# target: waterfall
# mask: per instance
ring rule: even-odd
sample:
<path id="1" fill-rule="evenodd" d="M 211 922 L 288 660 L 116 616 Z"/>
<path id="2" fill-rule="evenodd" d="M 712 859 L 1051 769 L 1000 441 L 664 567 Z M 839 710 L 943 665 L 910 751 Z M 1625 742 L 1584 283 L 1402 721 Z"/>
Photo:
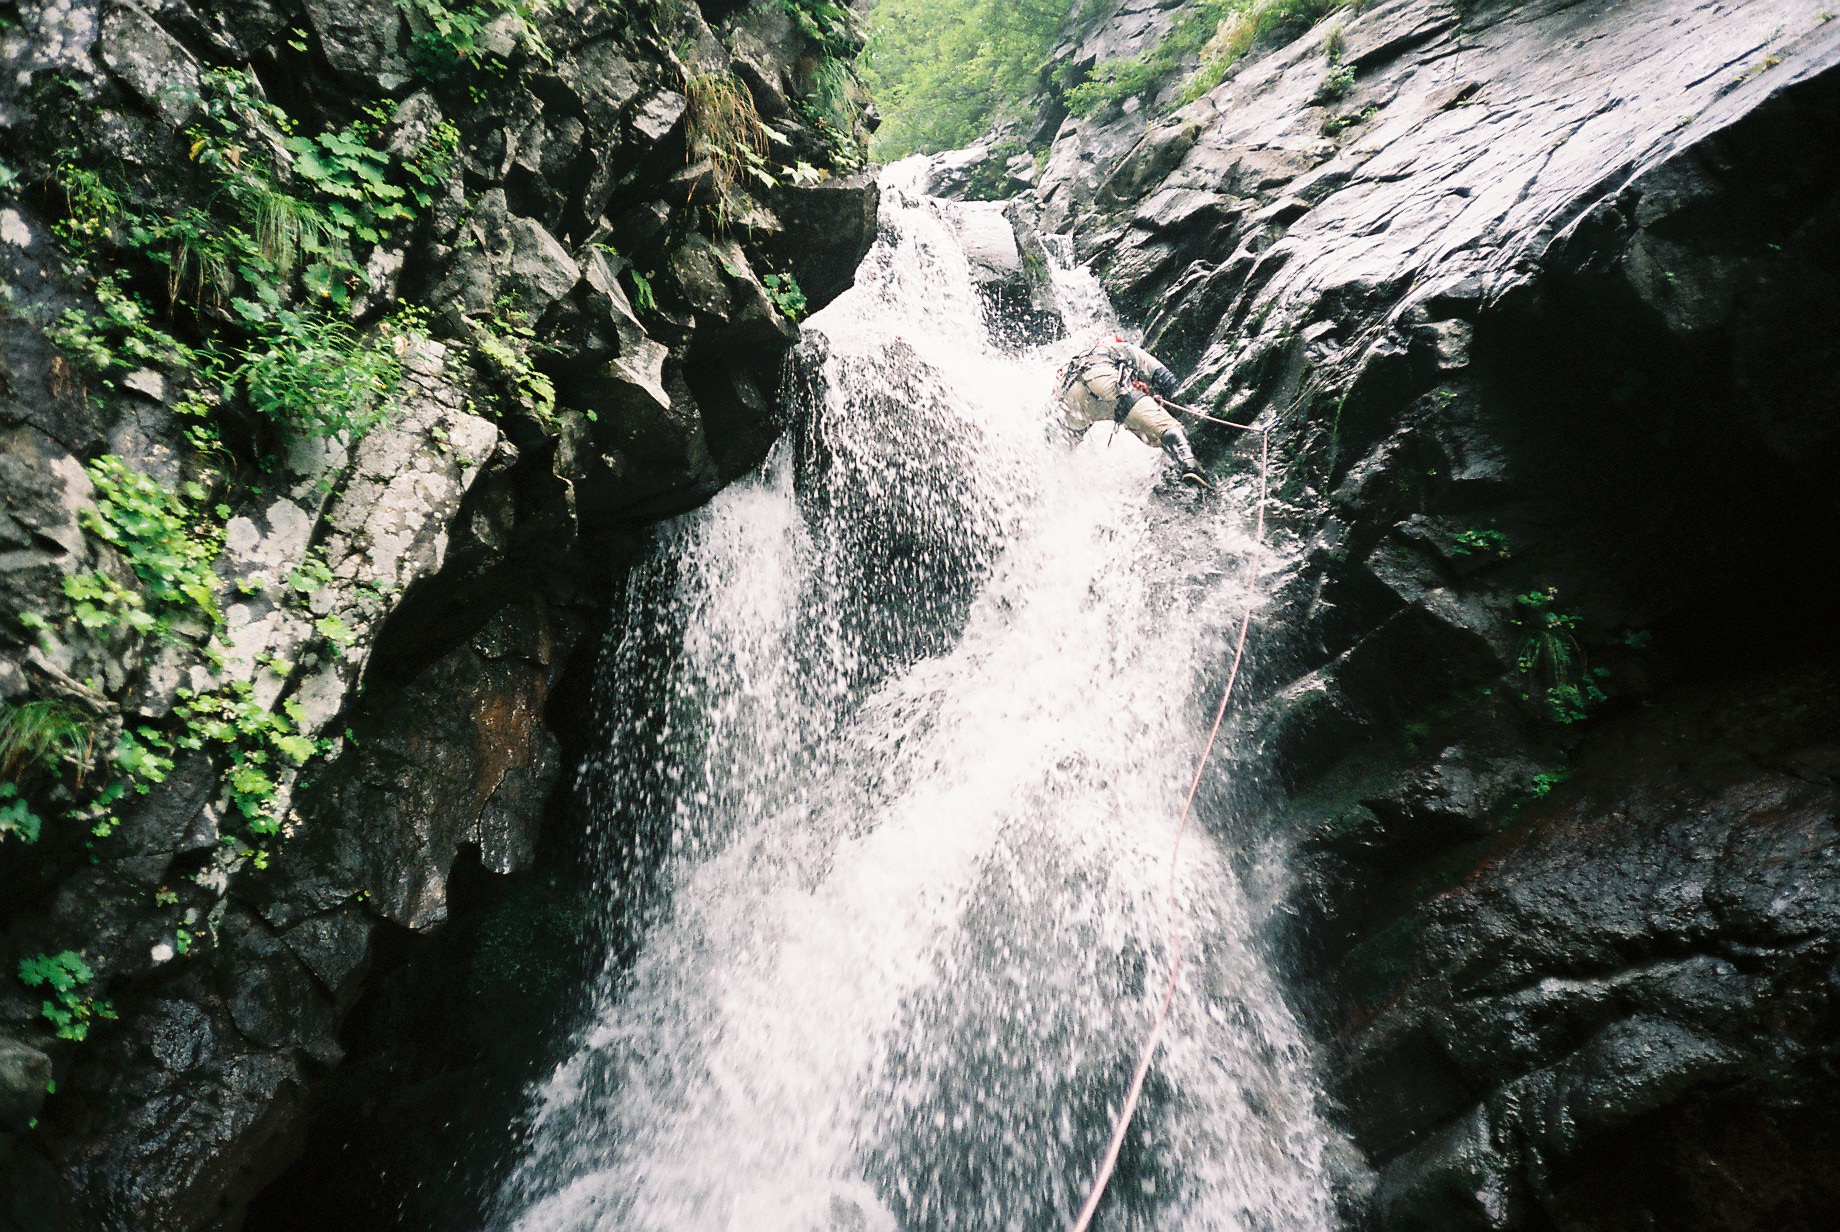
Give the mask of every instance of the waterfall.
<path id="1" fill-rule="evenodd" d="M 810 321 L 813 403 L 757 476 L 662 529 L 654 558 L 630 578 L 626 624 L 611 638 L 598 686 L 607 738 L 577 786 L 604 831 L 610 964 L 568 1058 L 533 1093 L 532 1124 L 491 1224 L 508 1232 L 1051 1232 L 1080 1204 L 1162 989 L 1167 860 L 1238 617 L 1265 604 L 1284 562 L 1251 542 L 1249 479 L 1204 502 L 1165 478 L 1162 455 L 1102 425 L 1071 449 L 1046 430 L 1053 373 L 1104 320 L 1097 284 L 1074 270 L 1053 271 L 1072 328 L 1068 342 L 1020 354 L 993 346 L 946 204 L 922 196 L 909 163 L 886 173 L 883 233 L 851 291 Z M 1247 756 L 1214 779 L 1177 876 L 1189 957 L 1168 1035 L 1099 1225 L 1104 1229 L 1322 1231 L 1337 1226 L 1309 1053 L 1256 943 L 1264 912 L 1228 859 Z"/>

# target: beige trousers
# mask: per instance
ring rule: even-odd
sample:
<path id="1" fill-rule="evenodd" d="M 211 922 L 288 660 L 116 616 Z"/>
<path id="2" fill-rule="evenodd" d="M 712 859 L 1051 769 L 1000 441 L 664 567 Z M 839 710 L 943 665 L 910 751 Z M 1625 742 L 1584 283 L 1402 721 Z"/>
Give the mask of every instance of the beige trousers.
<path id="1" fill-rule="evenodd" d="M 1094 423 L 1114 420 L 1120 396 L 1120 372 L 1112 364 L 1098 364 L 1086 369 L 1081 378 L 1073 382 L 1062 400 L 1062 421 L 1069 430 L 1078 435 Z M 1160 448 L 1165 434 L 1178 426 L 1177 421 L 1151 396 L 1143 394 L 1136 398 L 1129 413 L 1122 422 L 1124 427 L 1152 447 Z"/>

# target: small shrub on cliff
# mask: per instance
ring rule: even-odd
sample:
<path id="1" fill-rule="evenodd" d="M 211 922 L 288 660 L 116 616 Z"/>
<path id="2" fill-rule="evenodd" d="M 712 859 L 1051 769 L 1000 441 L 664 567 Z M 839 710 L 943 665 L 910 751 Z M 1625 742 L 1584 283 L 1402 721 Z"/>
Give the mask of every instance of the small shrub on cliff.
<path id="1" fill-rule="evenodd" d="M 1347 96 L 1354 89 L 1355 73 L 1353 66 L 1343 64 L 1332 67 L 1324 76 L 1312 98 L 1312 102 L 1318 105 L 1324 105 L 1338 101 Z"/>
<path id="2" fill-rule="evenodd" d="M 267 315 L 256 304 L 243 307 L 253 328 L 259 331 L 260 345 L 250 347 L 224 375 L 226 388 L 241 389 L 253 410 L 293 433 L 312 437 L 361 436 L 394 410 L 394 396 L 403 374 L 401 355 L 413 339 L 414 321 L 389 323 L 375 335 L 362 335 L 343 319 L 282 308 Z"/>
<path id="3" fill-rule="evenodd" d="M 1524 700 L 1537 701 L 1554 722 L 1567 725 L 1587 719 L 1593 709 L 1608 699 L 1598 683 L 1606 674 L 1603 669 L 1590 669 L 1576 632 L 1581 618 L 1559 607 L 1556 589 L 1519 594 L 1517 601 L 1524 613 L 1514 622 L 1527 631 L 1516 665 L 1533 690 L 1523 696 Z"/>
<path id="4" fill-rule="evenodd" d="M 822 139 L 831 168 L 843 175 L 862 169 L 868 153 L 856 134 L 861 118 L 858 81 L 848 61 L 836 56 L 827 55 L 819 60 L 809 75 L 804 94 L 794 100 L 794 106 L 802 118 Z"/>
<path id="5" fill-rule="evenodd" d="M 95 374 L 110 384 L 131 369 L 148 366 L 175 366 L 188 364 L 196 358 L 193 349 L 156 325 L 153 311 L 137 296 L 124 289 L 118 276 L 111 275 L 99 279 L 92 290 L 98 307 L 93 311 L 71 307 L 46 329 L 47 336 L 81 369 Z"/>
<path id="6" fill-rule="evenodd" d="M 240 680 L 207 694 L 183 693 L 177 712 L 188 724 L 176 745 L 182 749 L 220 751 L 229 763 L 222 780 L 228 798 L 251 834 L 266 837 L 278 833 L 281 822 L 275 811 L 279 788 L 275 775 L 286 769 L 300 767 L 324 749 L 321 743 L 309 738 L 305 713 L 299 701 L 287 699 L 277 712 L 256 699 L 250 682 Z"/>
<path id="7" fill-rule="evenodd" d="M 1512 556 L 1510 540 L 1507 535 L 1498 530 L 1487 528 L 1470 528 L 1459 532 L 1454 536 L 1451 551 L 1454 556 L 1491 555 L 1504 560 Z"/>
<path id="8" fill-rule="evenodd" d="M 529 314 L 512 303 L 501 302 L 490 319 L 473 322 L 473 345 L 485 368 L 501 382 L 515 399 L 530 409 L 539 422 L 547 426 L 554 424 L 557 401 L 555 388 L 551 378 L 537 367 L 534 355 L 544 348 L 537 340 L 535 325 Z"/>

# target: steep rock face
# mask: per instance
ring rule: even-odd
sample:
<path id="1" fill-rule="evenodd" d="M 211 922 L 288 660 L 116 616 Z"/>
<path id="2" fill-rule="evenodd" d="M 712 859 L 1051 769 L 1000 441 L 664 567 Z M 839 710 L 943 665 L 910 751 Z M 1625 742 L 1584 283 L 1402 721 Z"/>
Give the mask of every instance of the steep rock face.
<path id="1" fill-rule="evenodd" d="M 1823 474 L 1837 443 L 1836 279 L 1840 266 L 1840 27 L 1818 3 L 1558 0 L 1463 5 L 1393 0 L 1331 17 L 1179 111 L 1062 122 L 1037 195 L 1045 224 L 1070 233 L 1162 355 L 1188 373 L 1186 400 L 1268 426 L 1288 463 L 1280 498 L 1305 559 L 1267 643 L 1273 695 L 1248 734 L 1277 756 L 1290 788 L 1273 822 L 1298 848 L 1297 944 L 1313 982 L 1308 1007 L 1333 1046 L 1332 1087 L 1378 1174 L 1366 1215 L 1381 1228 L 1827 1227 L 1836 1219 L 1832 1053 L 1834 930 L 1833 650 L 1820 631 L 1829 587 L 1819 571 L 1840 514 Z M 1202 424 L 1196 445 L 1223 465 L 1244 466 L 1245 444 Z"/>
<path id="2" fill-rule="evenodd" d="M 647 520 L 694 505 L 757 462 L 779 429 L 776 390 L 797 331 L 791 277 L 814 309 L 844 290 L 875 232 L 876 189 L 858 168 L 860 132 L 820 124 L 810 102 L 814 64 L 854 53 L 846 33 L 802 27 L 784 5 L 398 3 L 394 0 L 286 0 L 249 4 L 69 1 L 16 7 L 0 32 L 0 255 L 7 305 L 0 330 L 0 698 L 8 716 L 50 713 L 74 724 L 74 745 L 8 745 L 0 844 L 0 1228 L 235 1228 L 249 1200 L 300 1152 L 312 1101 L 342 1057 L 341 1022 L 364 993 L 382 927 L 397 958 L 454 914 L 453 870 L 466 870 L 472 909 L 492 910 L 495 877 L 531 867 L 561 756 L 545 715 L 621 553 Z M 361 408 L 387 385 L 387 413 L 360 435 L 304 427 Z M 78 975 L 64 992 L 15 980 L 21 964 L 62 957 Z M 55 1038 L 46 1008 L 87 1017 L 87 1039 Z M 759 143 L 749 189 L 733 176 L 736 142 Z M 372 385 L 329 384 L 364 363 Z M 712 126 L 713 98 L 740 128 Z"/>

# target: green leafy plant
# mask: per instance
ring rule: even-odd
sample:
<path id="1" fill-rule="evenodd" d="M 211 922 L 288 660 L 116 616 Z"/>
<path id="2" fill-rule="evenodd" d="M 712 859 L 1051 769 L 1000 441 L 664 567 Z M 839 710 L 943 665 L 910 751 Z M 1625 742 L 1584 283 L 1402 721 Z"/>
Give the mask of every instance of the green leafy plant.
<path id="1" fill-rule="evenodd" d="M 1584 720 L 1596 706 L 1608 699 L 1599 683 L 1608 673 L 1603 669 L 1590 669 L 1576 633 L 1580 617 L 1559 607 L 1556 589 L 1519 594 L 1517 602 L 1523 612 L 1515 622 L 1527 632 L 1517 659 L 1518 670 L 1529 683 L 1531 692 L 1522 695 L 1525 700 L 1538 700 L 1550 719 L 1566 726 Z"/>
<path id="2" fill-rule="evenodd" d="M 459 131 L 442 123 L 415 152 L 394 152 L 386 131 L 395 114 L 388 103 L 375 104 L 346 126 L 303 134 L 246 72 L 211 70 L 191 99 L 198 112 L 187 153 L 209 183 L 209 207 L 145 210 L 70 158 L 59 165 L 70 214 L 61 222 L 87 261 L 138 257 L 165 267 L 168 307 L 190 306 L 208 340 L 187 346 L 155 323 L 152 312 L 114 271 L 95 280 L 96 309 L 67 311 L 46 330 L 77 367 L 112 379 L 140 365 L 190 371 L 223 391 L 212 404 L 190 394 L 181 403 L 211 415 L 218 408 L 246 407 L 291 434 L 358 434 L 388 413 L 405 340 L 420 320 L 406 312 L 377 331 L 357 331 L 346 317 L 354 292 L 367 285 L 360 251 L 388 241 L 428 205 L 451 169 Z M 207 421 L 189 427 L 188 435 L 204 452 L 222 452 L 224 435 Z"/>
<path id="3" fill-rule="evenodd" d="M 828 57 L 846 57 L 855 55 L 862 47 L 863 37 L 853 13 L 847 4 L 826 0 L 775 0 L 775 6 L 787 14 L 805 35 Z"/>
<path id="4" fill-rule="evenodd" d="M 384 134 L 392 114 L 388 104 L 375 104 L 347 126 L 310 135 L 298 132 L 290 115 L 266 99 L 249 75 L 228 69 L 208 72 L 195 101 L 203 118 L 191 128 L 191 159 L 211 174 L 234 222 L 230 228 L 210 228 L 208 215 L 145 222 L 133 235 L 144 248 L 165 248 L 175 290 L 191 279 L 222 297 L 237 279 L 267 308 L 278 307 L 297 273 L 312 296 L 342 307 L 364 276 L 355 254 L 360 246 L 381 243 L 432 202 L 432 190 L 446 175 L 458 145 L 458 129 L 444 122 L 421 149 L 405 159 L 390 152 Z"/>
<path id="5" fill-rule="evenodd" d="M 1573 774 L 1570 770 L 1562 768 L 1554 771 L 1537 773 L 1533 778 L 1527 792 L 1531 799 L 1541 799 L 1547 796 L 1558 786 L 1569 780 Z"/>
<path id="6" fill-rule="evenodd" d="M 332 583 L 333 575 L 325 561 L 322 549 L 316 547 L 309 550 L 298 565 L 290 571 L 286 579 L 287 586 L 300 596 L 309 597 Z"/>
<path id="7" fill-rule="evenodd" d="M 550 7 L 550 0 L 397 0 L 397 7 L 411 23 L 413 56 L 418 70 L 426 79 L 439 80 L 471 70 L 503 71 L 503 62 L 489 46 L 488 33 L 499 21 L 507 21 L 512 25 L 515 41 L 546 62 L 552 57 L 537 22 Z"/>
<path id="8" fill-rule="evenodd" d="M 529 315 L 511 303 L 501 302 L 491 317 L 474 323 L 473 345 L 486 369 L 500 380 L 515 399 L 530 409 L 541 424 L 552 425 L 555 421 L 556 395 L 552 379 L 537 367 L 535 357 L 541 347 L 537 340 L 535 326 Z"/>
<path id="9" fill-rule="evenodd" d="M 1340 64 L 1329 69 L 1312 97 L 1312 102 L 1319 105 L 1326 105 L 1340 100 L 1353 90 L 1355 79 L 1355 71 L 1352 65 Z"/>
<path id="10" fill-rule="evenodd" d="M 282 309 L 268 314 L 259 304 L 237 301 L 238 312 L 265 334 L 262 346 L 250 348 L 222 377 L 227 390 L 242 390 L 255 411 L 296 434 L 315 437 L 346 436 L 356 439 L 394 412 L 394 396 L 403 374 L 401 356 L 417 326 L 400 318 L 371 335 L 360 334 L 345 321 L 323 314 Z"/>
<path id="11" fill-rule="evenodd" d="M 96 311 L 70 307 L 45 331 L 51 340 L 80 367 L 104 378 L 108 384 L 130 369 L 146 366 L 182 366 L 194 360 L 194 351 L 154 323 L 154 314 L 140 298 L 123 289 L 118 276 L 112 275 L 98 279 L 93 289 L 97 304 Z"/>
<path id="12" fill-rule="evenodd" d="M 69 249 L 81 257 L 88 254 L 97 243 L 111 239 L 123 216 L 123 202 L 120 193 L 95 169 L 81 164 L 76 151 L 65 151 L 54 171 L 54 178 L 65 199 L 65 216 L 52 225 L 53 234 Z"/>
<path id="13" fill-rule="evenodd" d="M 303 707 L 293 698 L 283 702 L 278 713 L 258 702 L 248 681 L 234 681 L 222 689 L 203 694 L 182 693 L 177 712 L 186 722 L 186 728 L 176 744 L 188 750 L 215 750 L 227 757 L 228 767 L 222 781 L 229 798 L 252 835 L 269 836 L 279 832 L 280 822 L 274 811 L 279 789 L 275 775 L 284 769 L 302 766 L 325 747 L 310 737 Z"/>
<path id="14" fill-rule="evenodd" d="M 96 505 L 80 515 L 86 530 L 124 556 L 147 591 L 148 601 L 142 609 L 102 574 L 66 579 L 66 592 L 76 603 L 142 614 L 125 623 L 170 637 L 173 621 L 196 616 L 209 631 L 222 621 L 215 594 L 221 582 L 214 567 L 222 546 L 223 529 L 203 510 L 208 494 L 202 485 L 193 481 L 171 489 L 114 455 L 104 455 L 86 468 L 96 490 Z M 79 605 L 79 622 L 93 627 Z M 72 593 L 74 580 L 80 593 Z"/>
<path id="15" fill-rule="evenodd" d="M 1475 555 L 1493 555 L 1505 560 L 1511 557 L 1509 537 L 1498 530 L 1483 528 L 1470 528 L 1455 534 L 1451 549 L 1452 555 L 1460 557 Z"/>
<path id="16" fill-rule="evenodd" d="M 797 322 L 807 315 L 809 305 L 807 299 L 793 274 L 767 274 L 762 281 L 767 294 L 779 311 L 791 321 Z"/>
<path id="17" fill-rule="evenodd" d="M 58 1038 L 74 1041 L 86 1040 L 93 1021 L 115 1019 L 117 1015 L 111 1001 L 87 995 L 79 990 L 94 979 L 93 969 L 78 953 L 66 950 L 54 955 L 41 954 L 20 960 L 17 970 L 18 979 L 28 988 L 45 988 L 49 994 L 40 1007 L 42 1016 L 54 1025 Z"/>
<path id="18" fill-rule="evenodd" d="M 33 809 L 28 801 L 21 796 L 17 784 L 11 781 L 0 781 L 0 840 L 12 835 L 27 844 L 36 843 L 42 831 L 43 820 Z"/>
<path id="19" fill-rule="evenodd" d="M 649 314 L 657 311 L 656 297 L 650 278 L 635 268 L 629 268 L 625 272 L 633 291 L 633 305 L 636 311 Z"/>
<path id="20" fill-rule="evenodd" d="M 804 80 L 805 91 L 792 101 L 801 118 L 818 134 L 824 148 L 825 161 L 834 172 L 847 175 L 861 169 L 867 162 L 867 148 L 858 133 L 862 112 L 858 79 L 850 61 L 835 55 L 826 55 L 818 60 Z"/>

